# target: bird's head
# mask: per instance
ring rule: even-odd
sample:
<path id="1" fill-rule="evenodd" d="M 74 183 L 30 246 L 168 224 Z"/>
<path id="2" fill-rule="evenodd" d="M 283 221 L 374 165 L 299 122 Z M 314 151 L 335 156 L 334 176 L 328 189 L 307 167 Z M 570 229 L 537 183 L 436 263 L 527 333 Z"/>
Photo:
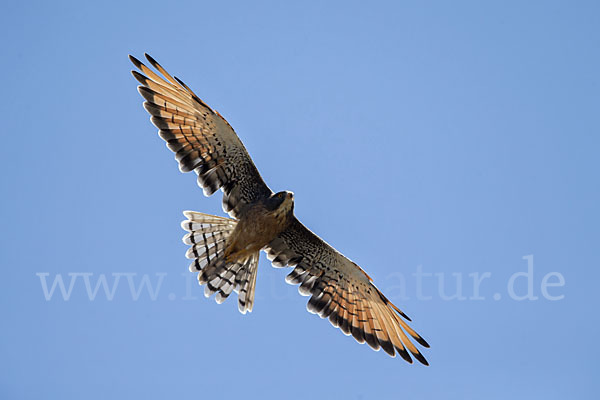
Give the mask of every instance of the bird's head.
<path id="1" fill-rule="evenodd" d="M 294 196 L 293 192 L 289 191 L 282 191 L 272 195 L 267 199 L 265 201 L 265 206 L 267 210 L 274 213 L 279 216 L 285 216 L 293 214 L 294 200 Z"/>

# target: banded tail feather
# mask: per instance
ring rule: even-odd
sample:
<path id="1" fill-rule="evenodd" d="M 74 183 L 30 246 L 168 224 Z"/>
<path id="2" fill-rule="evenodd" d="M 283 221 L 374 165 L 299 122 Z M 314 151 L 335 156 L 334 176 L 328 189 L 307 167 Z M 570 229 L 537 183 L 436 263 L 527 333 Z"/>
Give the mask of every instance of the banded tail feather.
<path id="1" fill-rule="evenodd" d="M 185 211 L 184 216 L 188 219 L 181 222 L 182 228 L 189 232 L 183 238 L 184 243 L 190 245 L 185 257 L 195 260 L 189 266 L 190 272 L 198 272 L 198 280 L 200 285 L 206 285 L 204 293 L 207 298 L 216 293 L 215 300 L 220 304 L 234 291 L 238 293 L 238 308 L 241 313 L 251 312 L 253 308 L 254 296 L 259 256 L 258 252 L 246 255 L 239 259 L 228 260 L 226 254 L 227 240 L 235 228 L 238 221 L 232 219 L 190 211 Z"/>

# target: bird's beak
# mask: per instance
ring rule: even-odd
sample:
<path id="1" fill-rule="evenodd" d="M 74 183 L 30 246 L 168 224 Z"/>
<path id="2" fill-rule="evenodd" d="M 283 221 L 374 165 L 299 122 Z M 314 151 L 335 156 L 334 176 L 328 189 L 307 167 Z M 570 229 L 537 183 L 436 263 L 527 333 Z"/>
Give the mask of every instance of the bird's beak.
<path id="1" fill-rule="evenodd" d="M 290 198 L 288 199 L 293 200 L 294 197 L 294 193 L 290 191 L 288 191 L 287 194 L 287 198 Z"/>

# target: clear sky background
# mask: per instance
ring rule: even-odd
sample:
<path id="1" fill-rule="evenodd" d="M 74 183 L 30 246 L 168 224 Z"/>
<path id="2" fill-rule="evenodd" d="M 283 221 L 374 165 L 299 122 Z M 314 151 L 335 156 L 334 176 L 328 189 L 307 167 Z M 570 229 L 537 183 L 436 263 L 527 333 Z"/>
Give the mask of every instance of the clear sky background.
<path id="1" fill-rule="evenodd" d="M 598 392 L 599 283 L 600 6 L 594 1 L 290 2 L 46 2 L 3 2 L 0 15 L 3 135 L 0 252 L 2 271 L 0 349 L 0 398 L 104 399 L 109 398 L 182 399 L 236 398 L 429 399 L 595 398 Z M 294 190 L 297 215 L 305 224 L 368 271 L 383 291 L 413 319 L 413 327 L 432 344 L 424 353 L 432 366 L 411 365 L 360 345 L 305 310 L 306 299 L 283 281 L 286 271 L 273 269 L 262 255 L 254 313 L 241 316 L 233 297 L 221 305 L 205 298 L 187 268 L 180 211 L 189 209 L 222 215 L 220 194 L 205 199 L 192 174 L 181 174 L 142 106 L 127 54 L 142 55 L 150 53 L 228 119 L 245 144 L 267 183 L 275 190 Z M 114 293 L 89 293 L 103 276 Z M 66 292 L 49 292 L 57 278 L 63 279 Z M 472 280 L 481 278 L 478 294 Z"/>

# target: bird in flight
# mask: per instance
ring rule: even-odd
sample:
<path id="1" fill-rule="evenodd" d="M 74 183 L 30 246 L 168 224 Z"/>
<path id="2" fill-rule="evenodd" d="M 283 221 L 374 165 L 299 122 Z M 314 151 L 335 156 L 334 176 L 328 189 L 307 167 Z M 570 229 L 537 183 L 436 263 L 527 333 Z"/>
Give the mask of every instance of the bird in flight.
<path id="1" fill-rule="evenodd" d="M 425 365 L 429 364 L 408 336 L 422 346 L 429 347 L 428 343 L 406 323 L 411 319 L 386 298 L 363 270 L 303 225 L 294 215 L 294 194 L 289 191 L 274 192 L 266 185 L 237 134 L 224 118 L 200 99 L 186 84 L 171 75 L 149 55 L 144 55 L 154 70 L 130 55 L 130 60 L 139 71 L 132 71 L 133 77 L 142 84 L 137 89 L 145 100 L 143 105 L 167 146 L 173 152 L 182 172 L 194 171 L 206 197 L 221 189 L 223 193 L 222 206 L 232 219 L 185 210 L 182 228 L 188 232 L 182 240 L 190 246 L 185 256 L 193 260 L 189 271 L 198 273 L 199 284 L 205 285 L 205 296 L 215 295 L 216 302 L 221 303 L 235 290 L 238 294 L 238 307 L 241 313 L 252 312 L 260 250 L 264 250 L 274 267 L 295 267 L 286 278 L 287 283 L 298 285 L 300 294 L 310 297 L 307 306 L 308 311 L 328 319 L 334 327 L 340 328 L 345 335 L 351 335 L 360 343 L 366 343 L 375 350 L 382 349 L 393 358 L 396 353 L 412 364 L 411 355 Z"/>

